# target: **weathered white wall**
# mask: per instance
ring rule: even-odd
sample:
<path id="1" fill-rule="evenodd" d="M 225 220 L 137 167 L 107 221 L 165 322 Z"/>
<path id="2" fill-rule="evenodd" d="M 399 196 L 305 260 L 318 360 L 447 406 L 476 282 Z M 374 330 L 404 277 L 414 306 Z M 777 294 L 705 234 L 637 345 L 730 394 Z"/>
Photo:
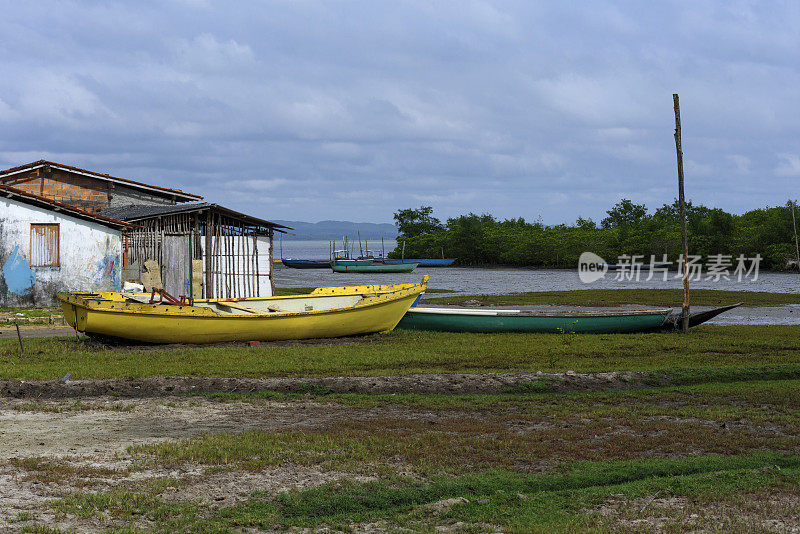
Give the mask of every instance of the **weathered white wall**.
<path id="1" fill-rule="evenodd" d="M 121 245 L 121 232 L 96 223 L 75 218 L 6 198 L 0 198 L 0 305 L 47 305 L 57 303 L 57 291 L 116 291 L 120 289 Z M 30 223 L 60 223 L 60 267 L 30 267 Z"/>
<path id="2" fill-rule="evenodd" d="M 272 273 L 272 264 L 270 257 L 271 239 L 266 236 L 258 236 L 257 239 L 259 296 L 262 297 L 272 296 L 272 288 L 269 275 Z M 222 286 L 224 286 L 225 273 L 230 271 L 242 273 L 244 269 L 234 261 L 230 269 L 223 258 L 222 264 L 216 275 L 223 281 Z M 222 294 L 214 293 L 215 298 L 240 298 L 246 295 L 236 291 L 232 288 L 231 293 L 227 294 L 223 288 Z M 248 246 L 252 247 L 252 237 L 233 237 L 234 250 L 239 250 L 239 241 L 243 239 L 247 240 Z M 205 239 L 201 239 L 201 248 L 205 259 Z M 203 278 L 204 284 L 206 279 L 205 266 L 205 262 L 203 262 Z M 252 271 L 252 267 L 248 265 L 248 271 Z M 239 283 L 245 278 L 242 276 Z"/>

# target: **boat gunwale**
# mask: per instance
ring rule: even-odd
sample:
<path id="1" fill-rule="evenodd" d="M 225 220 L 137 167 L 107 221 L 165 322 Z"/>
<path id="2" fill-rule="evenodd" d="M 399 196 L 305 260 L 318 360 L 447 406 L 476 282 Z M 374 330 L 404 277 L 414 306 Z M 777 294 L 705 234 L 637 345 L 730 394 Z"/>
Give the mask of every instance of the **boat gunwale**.
<path id="1" fill-rule="evenodd" d="M 451 315 L 481 317 L 537 317 L 568 318 L 597 317 L 613 317 L 662 315 L 667 316 L 672 310 L 671 308 L 663 309 L 612 311 L 608 312 L 596 311 L 566 311 L 557 313 L 520 310 L 481 310 L 465 308 L 444 308 L 422 307 L 411 307 L 407 313 L 416 313 L 438 315 Z"/>
<path id="2" fill-rule="evenodd" d="M 198 306 L 186 306 L 156 303 L 154 304 L 97 298 L 86 298 L 96 293 L 81 293 L 59 292 L 58 297 L 61 302 L 77 306 L 93 312 L 132 314 L 143 314 L 151 317 L 155 316 L 172 317 L 228 319 L 267 319 L 339 313 L 384 304 L 423 293 L 427 287 L 427 279 L 421 283 L 401 284 L 402 288 L 392 291 L 379 292 L 369 291 L 362 292 L 370 295 L 351 305 L 325 309 L 296 311 L 289 312 L 283 311 L 244 314 L 220 313 L 211 308 Z M 277 297 L 275 299 L 295 298 L 318 298 L 336 296 L 357 295 L 361 292 L 298 295 Z M 250 300 L 272 300 L 272 297 L 241 299 L 202 299 L 197 302 L 210 303 L 240 302 Z M 367 288 L 376 286 L 349 286 L 356 288 Z M 113 292 L 104 292 L 108 294 L 122 294 Z"/>

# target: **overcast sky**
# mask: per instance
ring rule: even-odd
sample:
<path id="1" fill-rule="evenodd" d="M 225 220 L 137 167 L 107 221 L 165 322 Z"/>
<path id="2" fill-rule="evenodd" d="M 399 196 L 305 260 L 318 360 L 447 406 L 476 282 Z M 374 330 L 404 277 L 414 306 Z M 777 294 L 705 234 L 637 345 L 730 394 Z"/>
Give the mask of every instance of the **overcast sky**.
<path id="1" fill-rule="evenodd" d="M 558 224 L 582 217 L 600 218 L 622 196 L 655 208 L 677 196 L 672 92 L 680 93 L 688 198 L 738 213 L 800 196 L 800 2 L 564 2 L 404 1 L 122 2 L 0 2 L 0 167 L 7 168 L 42 158 L 200 194 L 210 200 L 266 219 L 389 221 L 397 209 L 430 204 L 441 219 L 470 211 Z"/>

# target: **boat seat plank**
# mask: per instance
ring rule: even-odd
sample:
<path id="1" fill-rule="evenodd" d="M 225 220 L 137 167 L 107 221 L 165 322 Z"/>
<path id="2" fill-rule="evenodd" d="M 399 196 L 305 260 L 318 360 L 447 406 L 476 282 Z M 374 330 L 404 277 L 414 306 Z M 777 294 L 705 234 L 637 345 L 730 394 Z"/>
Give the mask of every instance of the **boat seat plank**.
<path id="1" fill-rule="evenodd" d="M 264 311 L 237 303 L 233 302 L 216 302 L 217 306 L 221 307 L 225 307 L 229 308 L 243 311 L 254 314 L 263 314 Z"/>

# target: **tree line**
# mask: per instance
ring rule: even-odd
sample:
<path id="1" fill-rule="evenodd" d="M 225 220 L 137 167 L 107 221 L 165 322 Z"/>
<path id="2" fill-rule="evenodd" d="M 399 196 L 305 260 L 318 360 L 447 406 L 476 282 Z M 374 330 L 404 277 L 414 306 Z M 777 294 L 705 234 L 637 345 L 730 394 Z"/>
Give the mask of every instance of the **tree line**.
<path id="1" fill-rule="evenodd" d="M 591 219 L 578 218 L 574 224 L 545 225 L 540 221 L 528 222 L 521 218 L 500 220 L 488 214 L 471 213 L 448 219 L 444 224 L 435 217 L 431 206 L 399 210 L 393 215 L 399 231 L 397 248 L 388 255 L 394 258 L 421 258 L 456 257 L 459 265 L 495 265 L 575 268 L 581 252 L 592 251 L 614 264 L 621 255 L 642 255 L 647 263 L 653 254 L 659 262 L 664 254 L 670 262 L 676 262 L 682 251 L 677 199 L 673 204 L 666 204 L 651 213 L 645 205 L 624 198 L 609 210 L 599 225 Z M 689 253 L 707 258 L 711 255 L 731 255 L 734 259 L 743 254 L 750 259 L 760 253 L 762 269 L 783 270 L 788 269 L 788 262 L 795 259 L 795 243 L 791 201 L 784 206 L 755 209 L 740 215 L 728 213 L 721 209 L 695 205 L 689 201 L 686 206 Z"/>

